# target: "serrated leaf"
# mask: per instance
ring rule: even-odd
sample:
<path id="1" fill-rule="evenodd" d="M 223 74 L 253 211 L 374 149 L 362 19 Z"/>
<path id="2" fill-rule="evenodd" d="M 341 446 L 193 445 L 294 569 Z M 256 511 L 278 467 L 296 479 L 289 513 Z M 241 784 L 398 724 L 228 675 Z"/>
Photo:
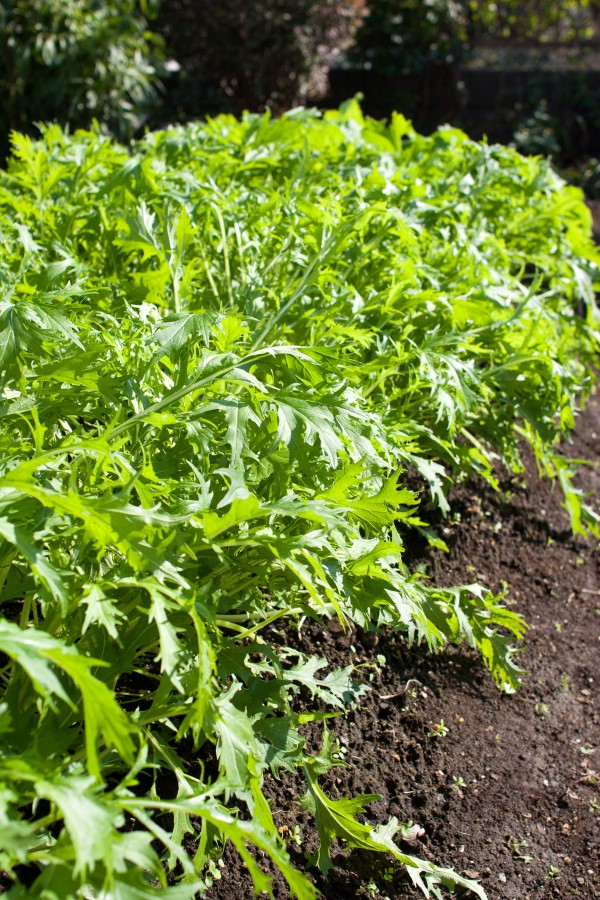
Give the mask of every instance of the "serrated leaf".
<path id="1" fill-rule="evenodd" d="M 151 362 L 157 360 L 164 356 L 169 356 L 177 353 L 190 342 L 201 339 L 205 346 L 208 347 L 211 329 L 218 318 L 217 314 L 210 311 L 204 311 L 200 313 L 186 312 L 167 316 L 155 329 L 152 336 L 158 347 L 154 352 Z"/>
<path id="2" fill-rule="evenodd" d="M 118 623 L 123 620 L 124 615 L 98 585 L 87 585 L 80 601 L 86 606 L 86 613 L 82 628 L 83 635 L 92 623 L 102 626 L 115 641 L 119 640 Z"/>
<path id="3" fill-rule="evenodd" d="M 339 452 L 343 449 L 343 444 L 337 432 L 335 416 L 331 409 L 321 403 L 312 403 L 309 397 L 282 391 L 273 398 L 277 405 L 279 423 L 275 441 L 286 446 L 293 457 L 300 458 L 304 456 L 304 444 L 312 445 L 318 441 L 324 456 L 332 467 L 336 466 Z"/>
<path id="4" fill-rule="evenodd" d="M 21 666 L 32 680 L 36 690 L 42 694 L 54 694 L 72 706 L 73 701 L 55 672 L 51 664 L 69 676 L 81 692 L 86 729 L 86 748 L 89 771 L 97 778 L 100 774 L 97 744 L 101 736 L 109 747 L 115 747 L 124 759 L 129 762 L 133 759 L 134 746 L 132 735 L 136 730 L 117 703 L 111 691 L 88 671 L 91 667 L 102 665 L 102 661 L 81 656 L 74 647 L 68 647 L 52 636 L 32 628 L 22 630 L 12 623 L 0 619 L 0 649 Z"/>
<path id="5" fill-rule="evenodd" d="M 340 708 L 344 708 L 359 699 L 366 689 L 352 680 L 354 666 L 349 666 L 333 670 L 323 678 L 317 677 L 317 673 L 328 665 L 327 659 L 312 656 L 281 672 L 284 682 L 303 685 L 315 696 L 319 697 L 329 705 Z"/>
<path id="6" fill-rule="evenodd" d="M 36 791 L 39 796 L 49 800 L 57 806 L 63 818 L 75 850 L 75 875 L 81 874 L 84 878 L 87 871 L 94 868 L 96 862 L 103 862 L 109 871 L 114 867 L 113 844 L 117 838 L 117 829 L 122 823 L 122 817 L 113 809 L 103 804 L 101 799 L 93 790 L 93 779 L 72 778 L 50 781 L 39 780 L 36 784 Z M 81 829 L 84 822 L 85 828 Z"/>
<path id="7" fill-rule="evenodd" d="M 284 876 L 293 896 L 301 900 L 316 900 L 317 892 L 311 882 L 291 865 L 288 855 L 278 842 L 272 837 L 255 821 L 247 821 L 233 817 L 226 808 L 214 802 L 208 802 L 203 798 L 192 797 L 184 800 L 168 801 L 163 805 L 170 811 L 181 811 L 196 815 L 218 828 L 232 843 L 248 868 L 253 881 L 254 889 L 257 894 L 262 890 L 270 891 L 271 880 L 258 867 L 254 858 L 246 849 L 247 843 L 265 852 L 271 859 Z M 135 815 L 148 805 L 147 801 L 131 798 L 124 802 L 124 807 L 128 809 Z"/>
<path id="8" fill-rule="evenodd" d="M 62 574 L 48 561 L 32 539 L 21 526 L 16 525 L 4 517 L 0 517 L 0 535 L 17 549 L 25 558 L 29 564 L 35 578 L 39 580 L 49 593 L 53 597 L 60 603 L 64 612 L 68 610 L 68 589 Z"/>
<path id="9" fill-rule="evenodd" d="M 395 829 L 394 824 L 376 828 L 356 822 L 356 815 L 363 813 L 365 804 L 379 799 L 379 795 L 360 795 L 351 799 L 331 800 L 322 791 L 308 764 L 305 768 L 309 788 L 302 803 L 315 817 L 321 845 L 314 855 L 314 861 L 326 876 L 332 866 L 330 851 L 332 841 L 337 838 L 343 840 L 348 847 L 380 853 L 389 853 L 404 866 L 414 884 L 422 889 L 425 896 L 429 896 L 429 890 L 437 884 L 453 887 L 460 886 L 473 892 L 482 900 L 486 900 L 486 895 L 482 887 L 472 880 L 464 878 L 451 870 L 438 868 L 433 864 L 401 852 L 392 840 Z"/>
<path id="10" fill-rule="evenodd" d="M 252 720 L 244 711 L 233 704 L 232 699 L 239 690 L 240 684 L 233 683 L 229 690 L 214 701 L 215 712 L 214 726 L 217 737 L 217 754 L 230 790 L 246 788 L 250 783 L 253 773 L 249 767 L 251 758 L 258 759 L 260 755 Z"/>

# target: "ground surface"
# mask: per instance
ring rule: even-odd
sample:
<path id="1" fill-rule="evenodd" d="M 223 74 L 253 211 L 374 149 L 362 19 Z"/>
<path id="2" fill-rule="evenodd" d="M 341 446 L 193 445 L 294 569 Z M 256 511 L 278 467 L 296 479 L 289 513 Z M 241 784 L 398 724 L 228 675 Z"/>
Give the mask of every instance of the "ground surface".
<path id="1" fill-rule="evenodd" d="M 513 603 L 531 626 L 520 661 L 529 672 L 524 688 L 515 696 L 500 696 L 475 654 L 455 647 L 438 656 L 407 647 L 401 639 L 342 634 L 332 622 L 329 632 L 302 632 L 302 649 L 326 655 L 335 663 L 362 662 L 371 690 L 358 708 L 334 724 L 351 768 L 333 770 L 325 787 L 333 798 L 369 791 L 383 796 L 369 807 L 369 821 L 384 821 L 391 815 L 418 825 L 424 833 L 403 849 L 481 880 L 490 900 L 593 900 L 600 897 L 600 558 L 598 541 L 572 538 L 558 491 L 537 479 L 534 466 L 528 462 L 526 478 L 505 480 L 503 493 L 495 494 L 482 483 L 459 488 L 452 499 L 453 518 L 443 527 L 450 554 L 426 554 L 421 560 L 436 581 L 447 585 L 479 581 L 496 591 L 508 584 L 507 602 Z M 394 900 L 420 896 L 385 859 L 337 853 L 336 868 L 326 882 L 316 874 L 315 882 L 328 900 L 363 897 Z M 297 802 L 294 783 L 268 784 L 277 826 L 292 833 L 298 824 L 301 843 L 293 852 L 299 866 L 313 846 L 311 820 Z M 566 454 L 599 460 L 600 400 L 596 394 L 580 417 L 576 436 Z M 249 879 L 233 854 L 226 854 L 223 878 L 208 892 L 209 900 L 233 900 L 253 896 Z M 587 467 L 580 476 L 580 486 L 589 492 L 600 488 L 600 467 Z M 277 878 L 274 895 L 282 900 L 290 895 Z M 436 724 L 448 728 L 446 736 L 430 736 Z M 373 877 L 369 891 L 363 886 Z"/>

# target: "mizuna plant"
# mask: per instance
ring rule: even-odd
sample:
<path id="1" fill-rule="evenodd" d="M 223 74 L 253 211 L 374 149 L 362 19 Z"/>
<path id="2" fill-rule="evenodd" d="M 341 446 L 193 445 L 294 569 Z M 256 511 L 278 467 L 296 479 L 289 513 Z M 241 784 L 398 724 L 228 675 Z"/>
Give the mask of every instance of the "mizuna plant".
<path id="1" fill-rule="evenodd" d="M 340 762 L 325 722 L 362 696 L 350 666 L 336 670 L 274 637 L 273 624 L 301 627 L 307 619 L 398 630 L 436 650 L 451 640 L 476 646 L 501 689 L 515 690 L 520 680 L 511 642 L 522 635 L 525 623 L 479 584 L 442 590 L 409 573 L 402 560 L 404 533 L 417 527 L 436 540 L 418 514 L 419 496 L 402 485 L 402 469 L 416 468 L 443 510 L 448 483 L 477 471 L 493 482 L 495 460 L 518 469 L 520 440 L 530 442 L 544 470 L 560 479 L 576 530 L 598 527 L 555 444 L 572 427 L 579 397 L 589 389 L 598 340 L 593 284 L 598 260 L 580 193 L 564 187 L 547 165 L 504 148 L 475 144 L 453 129 L 420 138 L 400 115 L 388 125 L 367 120 L 352 103 L 337 113 L 218 119 L 150 135 L 130 152 L 96 133 L 47 128 L 39 142 L 14 134 L 10 167 L 0 175 L 0 365 L 2 369 L 0 505 L 0 810 L 2 883 L 10 898 L 202 896 L 212 860 L 230 840 L 248 865 L 256 891 L 271 889 L 253 851 L 264 851 L 285 876 L 292 896 L 311 899 L 316 889 L 290 862 L 262 790 L 263 774 L 302 773 L 321 844 L 312 862 L 329 871 L 331 841 L 392 855 L 427 896 L 460 884 L 484 898 L 481 886 L 398 849 L 396 820 L 372 826 L 356 819 L 372 796 L 333 801 L 327 794 L 327 771 Z M 322 752 L 309 754 L 305 739 L 310 728 L 324 728 Z"/>

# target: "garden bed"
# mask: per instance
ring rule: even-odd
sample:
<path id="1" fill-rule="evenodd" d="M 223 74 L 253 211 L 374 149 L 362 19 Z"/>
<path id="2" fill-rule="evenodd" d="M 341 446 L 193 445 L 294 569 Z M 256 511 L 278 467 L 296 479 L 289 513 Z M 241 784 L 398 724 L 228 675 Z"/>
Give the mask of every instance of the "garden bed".
<path id="1" fill-rule="evenodd" d="M 552 842 L 553 827 L 575 834 L 577 822 L 556 817 L 555 798 L 595 821 L 594 737 L 573 716 L 588 715 L 594 686 L 578 646 L 570 645 L 569 666 L 556 654 L 560 638 L 598 637 L 573 604 L 597 602 L 592 547 L 571 535 L 600 537 L 600 518 L 574 480 L 576 466 L 559 451 L 594 384 L 598 354 L 600 265 L 581 191 L 566 187 L 543 161 L 524 158 L 509 148 L 478 145 L 453 128 L 422 138 L 401 115 L 376 123 L 353 102 L 323 116 L 301 109 L 282 117 L 227 117 L 157 133 L 128 149 L 94 132 L 68 136 L 52 125 L 37 143 L 15 134 L 13 159 L 0 178 L 1 268 L 0 367 L 4 367 L 0 537 L 0 673 L 4 682 L 0 715 L 0 826 L 12 839 L 0 852 L 0 888 L 10 897 L 170 897 L 189 900 L 215 890 L 243 897 L 251 889 L 225 847 L 233 846 L 249 868 L 255 893 L 272 889 L 274 897 L 316 900 L 316 887 L 330 897 L 403 895 L 402 877 L 431 897 L 454 885 L 484 900 L 486 879 L 520 896 L 503 852 L 531 882 L 530 891 L 562 889 L 571 872 L 588 897 L 594 875 L 572 861 L 585 858 Z M 560 500 L 538 485 L 527 452 L 560 490 L 570 518 L 559 518 Z M 569 726 L 551 739 L 560 767 L 537 746 L 564 708 Z M 538 803 L 548 843 L 533 847 L 528 830 Z M 588 447 L 573 446 L 575 458 L 594 452 L 598 424 L 587 424 Z M 534 626 L 527 656 L 514 654 L 528 620 Z M 224 853 L 233 872 L 215 888 Z M 534 673 L 516 698 L 522 679 L 521 657 Z M 553 665 L 536 660 L 538 634 Z M 468 841 L 473 839 L 491 854 L 481 861 Z M 511 813 L 506 796 L 525 804 Z"/>
<path id="2" fill-rule="evenodd" d="M 600 617 L 599 549 L 596 542 L 573 537 L 557 491 L 537 477 L 532 459 L 526 465 L 527 488 L 521 478 L 505 480 L 502 493 L 494 494 L 485 484 L 473 482 L 453 493 L 451 518 L 444 531 L 451 553 L 417 554 L 411 565 L 425 564 L 437 583 L 454 584 L 479 580 L 496 592 L 507 586 L 508 598 L 531 625 L 520 662 L 530 672 L 517 695 L 500 696 L 475 653 L 452 647 L 437 657 L 396 637 L 345 635 L 333 624 L 327 633 L 302 634 L 302 651 L 324 655 L 337 665 L 361 661 L 374 676 L 370 691 L 358 709 L 337 721 L 335 731 L 347 750 L 348 769 L 335 769 L 326 786 L 333 797 L 369 792 L 383 795 L 370 809 L 373 820 L 384 821 L 391 815 L 418 825 L 425 833 L 403 848 L 480 880 L 490 900 L 544 900 L 555 897 L 588 899 L 600 894 L 600 718 L 598 704 Z M 404 898 L 421 896 L 385 861 L 373 856 L 339 854 L 329 880 L 316 879 L 317 886 L 329 900 L 359 897 Z M 312 850 L 308 814 L 302 811 L 289 787 L 270 782 L 275 820 L 285 834 L 300 826 L 296 863 L 301 865 L 305 849 Z M 581 416 L 568 454 L 599 461 L 600 401 L 596 393 Z M 251 895 L 251 882 L 233 852 L 229 854 L 223 876 L 206 897 L 212 900 L 231 900 Z M 584 490 L 598 491 L 599 468 L 582 468 L 579 482 Z M 446 735 L 430 736 L 442 722 L 448 730 Z M 289 896 L 280 881 L 274 896 Z"/>

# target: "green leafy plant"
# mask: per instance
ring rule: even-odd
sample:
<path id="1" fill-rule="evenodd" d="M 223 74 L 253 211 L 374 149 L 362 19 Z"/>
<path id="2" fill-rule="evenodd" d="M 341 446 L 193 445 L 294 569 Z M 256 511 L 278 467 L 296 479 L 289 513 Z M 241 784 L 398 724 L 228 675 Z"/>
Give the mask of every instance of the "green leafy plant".
<path id="1" fill-rule="evenodd" d="M 511 852 L 514 859 L 523 863 L 526 865 L 534 861 L 535 858 L 523 852 L 524 848 L 528 848 L 529 842 L 525 839 L 519 839 L 515 837 L 511 837 L 508 841 L 508 847 Z"/>
<path id="2" fill-rule="evenodd" d="M 256 891 L 272 890 L 254 852 L 264 852 L 284 876 L 294 897 L 314 898 L 316 889 L 291 864 L 262 788 L 264 774 L 301 773 L 320 842 L 311 862 L 329 871 L 332 843 L 390 855 L 425 894 L 459 884 L 484 898 L 480 885 L 398 849 L 399 822 L 367 824 L 363 816 L 372 796 L 330 799 L 327 772 L 344 761 L 325 724 L 362 696 L 351 665 L 338 669 L 295 648 L 292 628 L 337 618 L 343 627 L 392 628 L 436 651 L 452 640 L 477 647 L 500 688 L 514 691 L 522 678 L 512 646 L 526 628 L 520 617 L 477 583 L 444 590 L 409 572 L 403 561 L 403 541 L 412 528 L 440 543 L 419 513 L 419 496 L 402 484 L 404 468 L 419 473 L 433 502 L 447 512 L 447 486 L 476 472 L 495 484 L 494 463 L 519 469 L 522 440 L 532 445 L 542 469 L 559 480 L 576 530 L 598 529 L 555 443 L 573 426 L 579 396 L 588 389 L 599 338 L 593 290 L 598 262 L 580 192 L 565 187 L 546 164 L 504 148 L 475 144 L 455 129 L 420 138 L 400 115 L 387 124 L 364 119 L 356 103 L 335 113 L 297 111 L 273 122 L 268 116 L 224 117 L 151 135 L 128 151 L 96 131 L 67 136 L 56 126 L 45 128 L 40 142 L 16 133 L 8 171 L 0 173 L 0 416 L 0 819 L 3 835 L 0 868 L 12 882 L 8 897 L 47 896 L 194 897 L 212 883 L 225 841 L 231 842 L 248 866 Z M 322 750 L 309 753 L 306 736 L 323 727 Z"/>

